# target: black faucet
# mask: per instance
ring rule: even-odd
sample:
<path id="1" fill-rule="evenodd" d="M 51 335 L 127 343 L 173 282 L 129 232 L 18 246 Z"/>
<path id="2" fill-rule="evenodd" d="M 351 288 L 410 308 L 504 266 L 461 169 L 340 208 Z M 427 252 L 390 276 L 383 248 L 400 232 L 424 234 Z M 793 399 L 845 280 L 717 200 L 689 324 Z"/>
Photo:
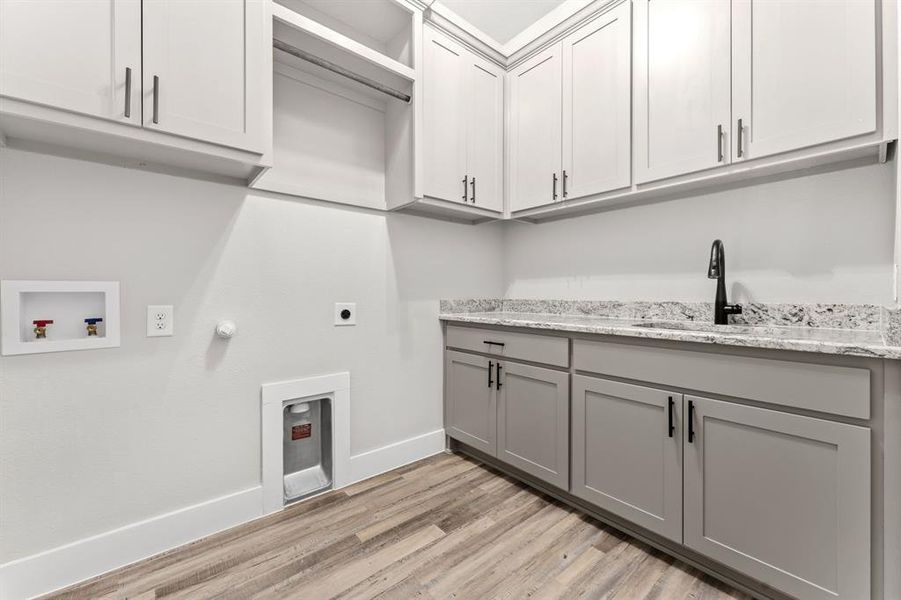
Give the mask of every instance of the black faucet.
<path id="1" fill-rule="evenodd" d="M 727 303 L 727 299 L 725 285 L 725 268 L 724 249 L 722 241 L 718 239 L 712 243 L 708 273 L 708 278 L 713 279 L 717 279 L 717 285 L 714 312 L 714 324 L 728 324 L 728 315 L 733 314 L 742 314 L 742 306 L 739 304 L 731 305 Z"/>

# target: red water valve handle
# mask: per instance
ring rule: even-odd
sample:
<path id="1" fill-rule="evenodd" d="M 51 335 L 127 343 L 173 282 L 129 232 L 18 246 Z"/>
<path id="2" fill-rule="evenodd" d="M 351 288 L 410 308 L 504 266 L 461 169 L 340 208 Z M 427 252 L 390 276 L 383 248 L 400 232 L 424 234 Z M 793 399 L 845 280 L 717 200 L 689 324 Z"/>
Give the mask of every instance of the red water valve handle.
<path id="1" fill-rule="evenodd" d="M 55 322 L 52 320 L 35 320 L 34 319 L 33 324 L 38 327 L 46 327 L 46 325 L 52 324 Z"/>

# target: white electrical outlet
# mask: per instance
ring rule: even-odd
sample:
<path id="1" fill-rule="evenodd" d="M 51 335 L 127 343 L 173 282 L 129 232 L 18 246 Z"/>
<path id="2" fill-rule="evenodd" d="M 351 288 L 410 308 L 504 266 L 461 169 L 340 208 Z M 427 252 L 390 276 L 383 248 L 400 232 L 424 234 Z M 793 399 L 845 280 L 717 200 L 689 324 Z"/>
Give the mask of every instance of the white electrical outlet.
<path id="1" fill-rule="evenodd" d="M 174 310 L 172 305 L 148 305 L 147 310 L 147 337 L 153 337 L 172 336 L 174 333 Z"/>
<path id="2" fill-rule="evenodd" d="M 335 325 L 339 326 L 356 325 L 356 303 L 336 303 L 334 312 L 335 318 Z"/>

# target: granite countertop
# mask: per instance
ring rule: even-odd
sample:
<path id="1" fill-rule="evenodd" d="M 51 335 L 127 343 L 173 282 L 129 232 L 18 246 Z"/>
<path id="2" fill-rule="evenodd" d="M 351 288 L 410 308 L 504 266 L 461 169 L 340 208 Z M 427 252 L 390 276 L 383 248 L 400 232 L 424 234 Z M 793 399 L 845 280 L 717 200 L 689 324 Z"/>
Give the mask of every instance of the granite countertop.
<path id="1" fill-rule="evenodd" d="M 475 324 L 677 341 L 867 357 L 901 359 L 901 344 L 886 344 L 895 315 L 886 314 L 887 310 L 869 305 L 766 305 L 751 306 L 753 316 L 747 317 L 745 323 L 726 325 L 712 325 L 712 319 L 699 319 L 708 308 L 704 304 L 666 303 L 615 303 L 616 310 L 610 310 L 611 303 L 579 303 L 575 310 L 571 303 L 561 308 L 559 301 L 489 301 L 442 301 L 439 317 L 443 321 Z"/>

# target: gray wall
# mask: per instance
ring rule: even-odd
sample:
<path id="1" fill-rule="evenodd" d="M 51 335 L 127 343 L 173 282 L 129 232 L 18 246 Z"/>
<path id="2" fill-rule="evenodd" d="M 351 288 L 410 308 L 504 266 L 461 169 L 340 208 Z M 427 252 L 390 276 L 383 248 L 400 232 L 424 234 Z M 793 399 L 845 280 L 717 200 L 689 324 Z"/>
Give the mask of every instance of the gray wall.
<path id="1" fill-rule="evenodd" d="M 895 200 L 893 163 L 846 169 L 618 210 L 538 225 L 515 223 L 506 230 L 505 255 L 506 296 L 520 298 L 712 301 L 716 283 L 705 278 L 711 240 L 721 238 L 725 245 L 730 301 L 892 303 Z"/>
<path id="2" fill-rule="evenodd" d="M 454 296 L 497 296 L 502 293 L 501 236 L 498 226 L 474 227 L 403 215 L 391 215 L 260 196 L 241 188 L 5 149 L 0 152 L 0 279 L 92 279 L 121 281 L 122 348 L 0 358 L 0 563 L 259 484 L 260 473 L 259 408 L 261 383 L 346 370 L 351 372 L 351 451 L 353 455 L 442 428 L 442 351 L 437 299 Z M 145 306 L 175 304 L 175 337 L 145 338 Z M 332 310 L 334 301 L 358 302 L 358 326 L 334 328 Z M 240 333 L 226 344 L 213 336 L 215 323 L 222 318 L 235 319 Z"/>

